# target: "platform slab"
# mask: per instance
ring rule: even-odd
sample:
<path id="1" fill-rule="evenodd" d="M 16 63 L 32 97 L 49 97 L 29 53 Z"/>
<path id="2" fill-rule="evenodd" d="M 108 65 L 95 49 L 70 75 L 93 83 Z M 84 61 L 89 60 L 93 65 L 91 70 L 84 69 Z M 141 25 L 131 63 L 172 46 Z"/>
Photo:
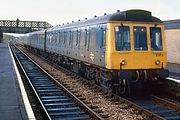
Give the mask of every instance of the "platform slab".
<path id="1" fill-rule="evenodd" d="M 13 62 L 11 57 L 9 49 L 7 44 L 1 43 L 0 44 L 0 119 L 5 120 L 22 120 L 25 118 L 22 114 L 21 108 L 22 106 L 20 102 L 21 100 L 19 87 L 17 81 L 16 74 L 13 66 Z"/>
<path id="2" fill-rule="evenodd" d="M 170 72 L 170 77 L 175 78 L 180 80 L 180 64 L 168 63 L 167 66 L 167 68 Z"/>

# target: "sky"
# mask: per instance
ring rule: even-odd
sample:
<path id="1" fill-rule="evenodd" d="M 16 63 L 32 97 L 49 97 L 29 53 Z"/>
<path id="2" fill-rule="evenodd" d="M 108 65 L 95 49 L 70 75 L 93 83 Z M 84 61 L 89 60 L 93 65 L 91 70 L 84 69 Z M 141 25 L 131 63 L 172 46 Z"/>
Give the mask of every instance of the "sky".
<path id="1" fill-rule="evenodd" d="M 1 5 L 0 10 L 0 20 L 16 20 L 17 18 L 21 20 L 29 20 L 46 21 L 53 25 L 53 26 L 73 21 L 78 21 L 78 19 L 92 18 L 94 15 L 99 16 L 103 15 L 105 13 L 109 14 L 112 13 L 116 12 L 118 10 L 123 11 L 133 9 L 142 9 L 147 10 L 152 12 L 152 15 L 157 17 L 161 19 L 162 20 L 167 20 L 180 19 L 180 0 L 0 0 Z"/>

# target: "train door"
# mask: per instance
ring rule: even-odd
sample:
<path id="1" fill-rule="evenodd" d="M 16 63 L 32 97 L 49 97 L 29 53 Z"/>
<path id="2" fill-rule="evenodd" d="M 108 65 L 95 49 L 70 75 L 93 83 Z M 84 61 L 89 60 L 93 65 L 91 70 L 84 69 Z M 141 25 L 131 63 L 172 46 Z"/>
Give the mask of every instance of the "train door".
<path id="1" fill-rule="evenodd" d="M 105 52 L 106 48 L 105 50 L 106 46 L 106 24 L 99 24 L 97 29 L 96 40 L 96 46 L 97 52 L 96 50 L 97 54 L 97 62 L 98 66 L 105 67 Z"/>
<path id="2" fill-rule="evenodd" d="M 86 42 L 86 28 L 85 27 L 81 27 L 81 32 L 80 45 L 79 53 L 79 57 L 81 61 L 86 61 L 86 54 L 85 56 L 86 52 L 85 44 Z"/>

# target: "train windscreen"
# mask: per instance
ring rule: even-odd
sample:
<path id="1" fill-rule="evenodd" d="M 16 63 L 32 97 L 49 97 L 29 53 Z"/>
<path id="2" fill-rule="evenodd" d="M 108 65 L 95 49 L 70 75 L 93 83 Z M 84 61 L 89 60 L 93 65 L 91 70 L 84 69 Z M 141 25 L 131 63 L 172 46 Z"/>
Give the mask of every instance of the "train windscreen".
<path id="1" fill-rule="evenodd" d="M 161 28 L 156 27 L 152 27 L 150 28 L 150 32 L 151 46 L 151 50 L 156 51 L 161 51 L 162 49 L 162 41 Z"/>
<path id="2" fill-rule="evenodd" d="M 140 51 L 144 50 L 148 50 L 147 43 L 147 34 L 146 27 L 138 26 L 134 26 L 133 31 L 134 29 L 134 49 Z"/>
<path id="3" fill-rule="evenodd" d="M 130 30 L 129 26 L 116 26 L 115 29 L 115 46 L 117 51 L 129 51 L 131 49 L 130 44 Z"/>

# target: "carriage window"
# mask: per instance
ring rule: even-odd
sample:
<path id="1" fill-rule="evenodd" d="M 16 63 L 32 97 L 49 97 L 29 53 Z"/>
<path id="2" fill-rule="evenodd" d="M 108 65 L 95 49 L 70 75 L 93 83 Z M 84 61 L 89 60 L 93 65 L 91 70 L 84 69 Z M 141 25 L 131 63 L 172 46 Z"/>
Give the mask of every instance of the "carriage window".
<path id="1" fill-rule="evenodd" d="M 134 30 L 134 49 L 137 50 L 147 50 L 148 49 L 147 46 L 147 36 L 146 27 L 135 26 L 133 30 Z"/>
<path id="2" fill-rule="evenodd" d="M 161 51 L 162 49 L 162 41 L 161 28 L 156 27 L 152 27 L 150 28 L 150 32 L 151 46 L 151 50 L 157 51 Z"/>
<path id="3" fill-rule="evenodd" d="M 117 51 L 129 51 L 131 49 L 130 44 L 130 31 L 129 26 L 116 26 L 115 29 L 115 46 Z"/>

